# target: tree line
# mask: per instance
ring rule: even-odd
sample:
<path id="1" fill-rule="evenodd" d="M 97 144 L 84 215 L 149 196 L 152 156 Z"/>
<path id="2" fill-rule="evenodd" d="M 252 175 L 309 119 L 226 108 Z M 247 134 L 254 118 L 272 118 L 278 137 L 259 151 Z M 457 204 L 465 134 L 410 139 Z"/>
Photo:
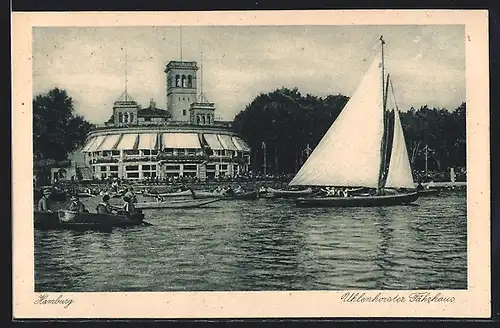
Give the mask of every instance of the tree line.
<path id="1" fill-rule="evenodd" d="M 33 157 L 35 163 L 44 161 L 53 162 L 63 161 L 67 159 L 68 155 L 83 145 L 89 131 L 96 126 L 87 121 L 81 116 L 75 113 L 73 100 L 64 89 L 55 88 L 45 93 L 36 95 L 33 101 Z"/>
<path id="2" fill-rule="evenodd" d="M 233 125 L 235 129 L 249 144 L 252 150 L 252 169 L 254 173 L 264 173 L 264 160 L 266 160 L 266 174 L 280 175 L 296 173 L 311 151 L 316 146 L 347 103 L 349 97 L 340 94 L 320 97 L 309 94 L 303 95 L 296 89 L 280 88 L 265 94 L 259 94 L 246 108 L 236 115 Z M 406 111 L 402 108 L 400 115 L 413 171 L 445 171 L 452 167 L 465 167 L 466 163 L 465 153 L 466 148 L 465 112 L 466 106 L 465 102 L 452 111 L 444 108 L 429 108 L 425 105 L 417 109 L 411 108 Z M 353 126 L 353 133 L 360 133 Z"/>

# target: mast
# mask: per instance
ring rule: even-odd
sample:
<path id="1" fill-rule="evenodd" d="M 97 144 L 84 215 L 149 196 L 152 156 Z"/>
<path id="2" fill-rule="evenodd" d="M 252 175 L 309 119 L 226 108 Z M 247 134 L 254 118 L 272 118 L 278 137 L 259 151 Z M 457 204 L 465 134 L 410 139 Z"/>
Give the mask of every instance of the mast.
<path id="1" fill-rule="evenodd" d="M 385 130 L 385 81 L 384 58 L 384 46 L 385 42 L 382 35 L 379 39 L 381 43 L 381 63 L 382 81 L 381 79 L 382 87 L 382 106 L 384 129 L 384 135 L 381 139 L 380 148 L 380 157 L 381 159 L 379 171 L 379 177 L 378 181 L 377 194 L 380 194 L 383 188 L 383 175 L 385 167 L 385 147 L 384 137 L 386 133 Z"/>
<path id="2" fill-rule="evenodd" d="M 201 50 L 200 71 L 200 102 L 204 103 L 203 86 L 203 53 Z"/>
<path id="3" fill-rule="evenodd" d="M 182 63 L 182 26 L 180 26 L 180 60 Z"/>
<path id="4" fill-rule="evenodd" d="M 128 82 L 127 75 L 127 50 L 125 47 L 125 101 L 128 101 L 127 84 Z"/>

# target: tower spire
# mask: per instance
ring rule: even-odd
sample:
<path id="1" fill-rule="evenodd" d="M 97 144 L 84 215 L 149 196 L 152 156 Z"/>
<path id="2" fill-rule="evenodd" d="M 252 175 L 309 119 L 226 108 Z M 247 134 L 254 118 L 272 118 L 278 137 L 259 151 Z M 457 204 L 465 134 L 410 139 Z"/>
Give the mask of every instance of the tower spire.
<path id="1" fill-rule="evenodd" d="M 182 42 L 182 26 L 180 26 L 180 60 L 182 63 L 182 45 L 183 47 Z"/>
<path id="2" fill-rule="evenodd" d="M 203 85 L 203 51 L 201 51 L 200 69 L 200 101 L 203 102 L 204 102 Z"/>
<path id="3" fill-rule="evenodd" d="M 128 82 L 127 73 L 127 50 L 125 47 L 125 101 L 128 101 L 128 97 L 127 86 Z"/>

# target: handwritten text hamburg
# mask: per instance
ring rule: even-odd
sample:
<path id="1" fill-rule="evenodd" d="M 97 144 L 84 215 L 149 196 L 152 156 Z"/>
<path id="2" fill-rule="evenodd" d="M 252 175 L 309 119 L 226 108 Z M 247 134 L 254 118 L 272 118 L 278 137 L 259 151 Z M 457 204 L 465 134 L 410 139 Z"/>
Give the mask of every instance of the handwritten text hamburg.
<path id="1" fill-rule="evenodd" d="M 380 292 L 374 296 L 367 295 L 366 293 L 352 292 L 346 292 L 341 296 L 341 300 L 347 303 L 404 303 L 408 302 L 413 303 L 453 303 L 456 298 L 443 295 L 440 293 L 432 294 L 428 292 L 417 292 L 409 294 L 408 297 L 397 294 L 396 296 L 385 296 Z"/>

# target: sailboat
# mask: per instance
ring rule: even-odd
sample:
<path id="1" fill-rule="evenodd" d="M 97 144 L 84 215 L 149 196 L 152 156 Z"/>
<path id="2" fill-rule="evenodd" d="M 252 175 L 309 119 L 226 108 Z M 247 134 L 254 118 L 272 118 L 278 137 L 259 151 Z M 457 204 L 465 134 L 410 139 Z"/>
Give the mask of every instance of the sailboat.
<path id="1" fill-rule="evenodd" d="M 394 95 L 394 89 L 389 74 L 386 74 L 384 67 L 384 39 L 380 36 L 381 48 L 363 77 L 357 89 L 335 121 L 330 127 L 306 161 L 288 185 L 293 186 L 312 187 L 322 189 L 322 194 L 315 193 L 309 196 L 296 198 L 295 202 L 298 207 L 349 206 L 383 206 L 411 204 L 418 199 L 399 114 Z"/>

